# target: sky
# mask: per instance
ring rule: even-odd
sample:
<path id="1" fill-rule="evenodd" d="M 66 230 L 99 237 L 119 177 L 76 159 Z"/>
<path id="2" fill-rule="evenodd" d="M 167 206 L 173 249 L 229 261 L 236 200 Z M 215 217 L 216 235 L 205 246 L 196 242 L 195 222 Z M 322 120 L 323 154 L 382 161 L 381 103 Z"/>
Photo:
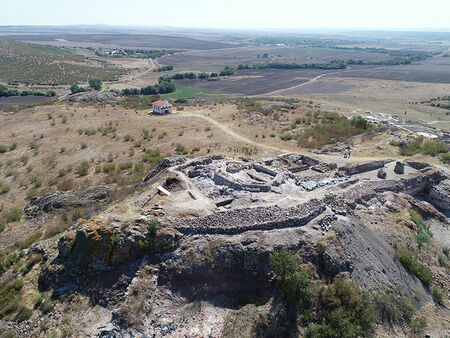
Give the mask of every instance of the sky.
<path id="1" fill-rule="evenodd" d="M 0 25 L 57 25 L 98 24 L 144 26 L 165 26 L 203 28 L 242 29 L 324 29 L 328 28 L 349 29 L 418 30 L 434 30 L 439 29 L 450 30 L 450 0 L 294 0 L 138 0 L 24 0 L 20 1 L 2 1 L 0 13 Z"/>

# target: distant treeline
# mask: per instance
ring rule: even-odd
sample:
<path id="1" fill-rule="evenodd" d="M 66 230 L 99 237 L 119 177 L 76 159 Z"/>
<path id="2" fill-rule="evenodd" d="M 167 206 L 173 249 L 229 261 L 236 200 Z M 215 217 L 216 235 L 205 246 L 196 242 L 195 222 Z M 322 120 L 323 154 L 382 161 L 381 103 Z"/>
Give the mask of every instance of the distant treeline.
<path id="1" fill-rule="evenodd" d="M 345 69 L 347 66 L 347 62 L 343 60 L 333 60 L 327 63 L 305 63 L 301 64 L 293 63 L 283 63 L 275 62 L 263 64 L 256 64 L 252 66 L 250 65 L 244 65 L 240 64 L 238 67 L 239 70 L 244 69 L 265 69 L 269 68 L 278 69 Z"/>
<path id="2" fill-rule="evenodd" d="M 388 60 L 369 61 L 352 59 L 346 60 L 333 60 L 327 63 L 305 63 L 301 64 L 293 63 L 286 63 L 274 62 L 262 64 L 260 63 L 252 65 L 244 65 L 240 64 L 238 67 L 239 70 L 246 69 L 266 69 L 270 68 L 277 69 L 346 69 L 348 65 L 397 65 L 410 64 L 415 61 L 428 59 L 426 58 L 430 57 L 426 54 L 414 54 L 414 55 L 403 57 L 396 57 L 392 59 Z"/>
<path id="3" fill-rule="evenodd" d="M 235 70 L 234 68 L 229 66 L 225 66 L 223 70 L 219 73 L 215 72 L 210 72 L 212 73 L 207 72 L 195 73 L 193 72 L 177 73 L 170 75 L 162 76 L 159 78 L 159 82 L 166 81 L 170 81 L 173 79 L 203 79 L 212 80 L 216 79 L 220 76 L 228 76 L 233 75 L 235 74 Z"/>
<path id="4" fill-rule="evenodd" d="M 300 46 L 323 47 L 327 48 L 339 44 L 354 44 L 359 42 L 354 40 L 334 39 L 308 38 L 309 37 L 295 37 L 263 37 L 252 40 L 254 44 L 261 45 L 295 45 Z"/>
<path id="5" fill-rule="evenodd" d="M 420 102 L 421 104 L 428 103 L 430 106 L 437 107 L 444 109 L 450 110 L 450 94 L 449 96 L 445 96 L 441 97 L 433 98 L 427 101 L 424 101 Z M 446 102 L 441 102 L 443 101 L 448 101 Z"/>
<path id="6" fill-rule="evenodd" d="M 0 85 L 0 97 L 22 96 L 41 96 L 52 97 L 56 96 L 56 92 L 54 91 L 43 92 L 26 90 L 22 91 L 21 91 L 14 89 L 10 89 L 3 85 Z"/>
<path id="7" fill-rule="evenodd" d="M 166 65 L 168 66 L 164 66 L 160 67 L 156 70 L 157 72 L 170 71 L 174 69 L 175 68 L 171 65 Z"/>
<path id="8" fill-rule="evenodd" d="M 430 52 L 408 51 L 392 50 L 384 48 L 368 47 L 346 47 L 340 45 L 357 44 L 364 43 L 364 41 L 358 41 L 338 39 L 327 39 L 298 37 L 263 37 L 253 40 L 253 42 L 259 45 L 287 45 L 306 46 L 316 48 L 326 48 L 349 51 L 362 51 L 372 53 L 386 54 L 390 56 L 399 57 L 392 60 L 380 61 L 365 61 L 357 60 L 358 64 L 394 65 L 401 64 L 408 64 L 417 60 L 424 60 L 440 53 L 438 52 Z"/>
<path id="9" fill-rule="evenodd" d="M 97 56 L 110 57 L 125 57 L 146 58 L 150 58 L 155 59 L 167 54 L 172 54 L 172 52 L 167 52 L 164 50 L 155 50 L 133 49 L 127 49 L 107 50 L 105 51 L 101 48 L 94 51 Z"/>
<path id="10" fill-rule="evenodd" d="M 124 89 L 120 92 L 123 96 L 127 96 L 150 95 L 165 94 L 169 93 L 174 92 L 176 89 L 175 85 L 169 80 L 169 81 L 160 78 L 160 79 L 159 83 L 153 86 L 148 86 L 140 89 L 136 88 L 128 88 Z"/>

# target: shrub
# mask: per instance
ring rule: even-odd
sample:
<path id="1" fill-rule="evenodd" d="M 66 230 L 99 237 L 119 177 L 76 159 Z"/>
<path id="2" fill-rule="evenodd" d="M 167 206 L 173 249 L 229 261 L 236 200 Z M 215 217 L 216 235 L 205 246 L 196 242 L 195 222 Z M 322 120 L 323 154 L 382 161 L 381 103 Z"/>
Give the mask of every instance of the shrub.
<path id="1" fill-rule="evenodd" d="M 9 192 L 11 188 L 12 187 L 8 185 L 4 185 L 0 187 L 0 194 L 5 194 Z"/>
<path id="2" fill-rule="evenodd" d="M 441 161 L 446 164 L 450 164 L 450 154 L 443 154 L 441 158 Z"/>
<path id="3" fill-rule="evenodd" d="M 144 129 L 143 130 L 143 138 L 144 140 L 148 140 L 152 138 L 152 135 L 150 135 L 148 130 Z"/>
<path id="4" fill-rule="evenodd" d="M 47 300 L 43 301 L 40 307 L 41 312 L 44 314 L 46 314 L 52 312 L 54 308 L 54 304 L 53 303 L 50 299 L 45 299 Z"/>
<path id="5" fill-rule="evenodd" d="M 330 114 L 324 113 L 322 116 L 321 122 L 317 123 L 313 126 L 306 130 L 304 132 L 298 139 L 298 144 L 301 146 L 313 148 L 320 148 L 328 144 L 332 144 L 338 142 L 343 142 L 352 136 L 357 135 L 370 130 L 371 127 L 363 117 L 357 117 L 350 120 L 336 114 Z M 308 125 L 311 121 L 310 117 L 306 122 Z"/>
<path id="6" fill-rule="evenodd" d="M 149 235 L 153 237 L 157 234 L 157 232 L 160 228 L 160 224 L 158 220 L 157 219 L 154 219 L 150 220 L 148 225 L 147 228 Z"/>
<path id="7" fill-rule="evenodd" d="M 37 188 L 41 187 L 43 183 L 43 180 L 37 176 L 33 176 L 30 181 L 30 184 L 32 184 Z"/>
<path id="8" fill-rule="evenodd" d="M 38 145 L 33 141 L 29 143 L 30 148 L 34 150 L 37 150 L 38 149 Z"/>
<path id="9" fill-rule="evenodd" d="M 121 171 L 124 170 L 132 168 L 133 164 L 130 162 L 124 162 L 119 164 L 119 168 Z"/>
<path id="10" fill-rule="evenodd" d="M 41 261 L 43 257 L 39 254 L 35 255 L 32 255 L 28 260 L 26 264 L 22 270 L 23 275 L 26 275 L 33 267 L 35 265 Z"/>
<path id="11" fill-rule="evenodd" d="M 138 245 L 141 250 L 145 250 L 149 247 L 150 243 L 149 244 L 148 240 L 139 240 L 138 243 Z"/>
<path id="12" fill-rule="evenodd" d="M 443 246 L 442 251 L 448 258 L 449 254 L 449 250 L 450 251 L 448 247 L 444 247 Z"/>
<path id="13" fill-rule="evenodd" d="M 413 319 L 410 324 L 410 328 L 412 333 L 418 334 L 422 334 L 425 330 L 427 326 L 427 322 L 425 318 L 423 317 L 420 317 Z"/>
<path id="14" fill-rule="evenodd" d="M 144 156 L 143 157 L 143 162 L 148 162 L 152 164 L 152 165 L 156 165 L 160 163 L 164 158 L 161 154 L 160 150 L 156 149 L 157 150 L 153 150 L 149 149 L 150 150 L 146 150 L 146 152 Z"/>
<path id="15" fill-rule="evenodd" d="M 404 156 L 411 156 L 420 153 L 427 154 L 433 156 L 440 153 L 448 153 L 448 147 L 445 143 L 437 141 L 430 140 L 425 142 L 423 137 L 418 137 L 418 138 L 407 143 L 406 144 L 402 143 L 398 143 L 398 146 L 400 146 L 400 154 Z"/>
<path id="16" fill-rule="evenodd" d="M 321 327 L 310 327 L 307 332 L 307 336 L 312 337 L 312 330 L 317 330 L 320 332 L 331 333 L 330 337 L 346 337 L 369 336 L 374 334 L 377 317 L 369 293 L 359 287 L 352 282 L 347 280 L 339 274 L 334 280 L 332 284 L 322 288 L 319 293 L 319 308 L 323 319 L 321 325 L 326 325 Z"/>
<path id="17" fill-rule="evenodd" d="M 280 135 L 280 139 L 284 141 L 288 141 L 292 139 L 292 135 L 290 134 L 282 134 L 284 135 Z"/>
<path id="18" fill-rule="evenodd" d="M 95 173 L 97 173 L 97 174 L 102 172 L 102 167 L 100 166 L 96 166 L 95 169 Z"/>
<path id="19" fill-rule="evenodd" d="M 8 151 L 8 147 L 4 145 L 0 145 L 0 153 L 4 153 Z"/>
<path id="20" fill-rule="evenodd" d="M 444 255 L 439 255 L 438 259 L 439 263 L 442 267 L 447 267 L 448 265 L 448 263 L 446 257 L 442 256 Z"/>
<path id="21" fill-rule="evenodd" d="M 111 243 L 112 247 L 114 247 L 119 243 L 120 239 L 120 234 L 118 233 L 114 233 L 111 237 Z"/>
<path id="22" fill-rule="evenodd" d="M 178 155 L 184 155 L 188 153 L 188 152 L 183 145 L 179 144 L 177 144 L 175 150 Z"/>
<path id="23" fill-rule="evenodd" d="M 19 160 L 24 164 L 22 165 L 26 165 L 28 162 L 28 157 L 26 155 L 22 155 L 24 156 L 21 156 Z"/>
<path id="24" fill-rule="evenodd" d="M 442 304 L 445 296 L 445 291 L 440 287 L 436 285 L 434 286 L 433 286 L 431 291 L 433 296 L 438 302 Z"/>
<path id="25" fill-rule="evenodd" d="M 116 169 L 116 165 L 113 163 L 110 163 L 103 165 L 103 172 L 108 173 L 113 173 Z"/>
<path id="26" fill-rule="evenodd" d="M 5 283 L 0 284 L 0 319 L 7 315 L 14 312 L 19 308 L 20 304 L 20 298 L 18 295 L 24 284 L 22 280 L 13 280 L 7 284 Z"/>
<path id="27" fill-rule="evenodd" d="M 98 91 L 101 90 L 103 82 L 101 78 L 97 77 L 93 77 L 88 80 L 89 86 L 93 89 Z"/>
<path id="28" fill-rule="evenodd" d="M 409 322 L 414 314 L 416 308 L 410 300 L 406 297 L 401 295 L 400 290 L 385 290 L 375 296 L 377 308 L 380 317 L 390 322 L 394 322 L 399 323 L 403 320 Z"/>
<path id="29" fill-rule="evenodd" d="M 67 172 L 65 169 L 60 169 L 58 172 L 58 176 L 61 177 L 65 176 Z"/>
<path id="30" fill-rule="evenodd" d="M 39 306 L 42 302 L 44 299 L 44 297 L 42 293 L 38 293 L 34 298 L 33 301 L 35 305 L 35 306 Z"/>
<path id="31" fill-rule="evenodd" d="M 22 322 L 29 319 L 32 315 L 32 313 L 33 313 L 31 309 L 25 307 L 21 307 L 18 312 L 15 318 L 17 322 Z"/>
<path id="32" fill-rule="evenodd" d="M 9 147 L 9 151 L 12 151 L 16 149 L 17 148 L 17 144 L 15 143 L 14 143 Z"/>
<path id="33" fill-rule="evenodd" d="M 124 139 L 125 142 L 129 142 L 134 141 L 134 137 L 130 135 L 126 135 L 125 134 Z"/>
<path id="34" fill-rule="evenodd" d="M 407 270 L 415 275 L 420 280 L 426 285 L 429 286 L 431 282 L 432 278 L 432 273 L 418 261 L 413 256 L 411 252 L 405 247 L 399 247 L 395 252 L 400 261 Z"/>
<path id="35" fill-rule="evenodd" d="M 139 174 L 140 174 L 144 173 L 145 169 L 143 164 L 141 163 L 135 163 L 134 166 L 134 173 Z"/>
<path id="36" fill-rule="evenodd" d="M 87 175 L 89 170 L 89 166 L 90 166 L 88 161 L 85 160 L 81 162 L 77 169 L 77 174 L 80 176 L 85 176 Z"/>
<path id="37" fill-rule="evenodd" d="M 18 208 L 14 208 L 6 215 L 6 219 L 7 223 L 16 222 L 21 220 L 23 213 L 22 215 L 22 210 Z"/>

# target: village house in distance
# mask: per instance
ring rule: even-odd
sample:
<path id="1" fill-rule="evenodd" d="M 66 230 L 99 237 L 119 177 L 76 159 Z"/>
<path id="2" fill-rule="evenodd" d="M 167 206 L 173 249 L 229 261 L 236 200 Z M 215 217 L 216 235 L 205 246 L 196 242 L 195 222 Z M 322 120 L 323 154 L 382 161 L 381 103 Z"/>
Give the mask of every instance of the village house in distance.
<path id="1" fill-rule="evenodd" d="M 153 103 L 153 113 L 157 114 L 161 114 L 172 113 L 172 110 L 175 108 L 166 100 L 159 100 L 154 102 Z"/>

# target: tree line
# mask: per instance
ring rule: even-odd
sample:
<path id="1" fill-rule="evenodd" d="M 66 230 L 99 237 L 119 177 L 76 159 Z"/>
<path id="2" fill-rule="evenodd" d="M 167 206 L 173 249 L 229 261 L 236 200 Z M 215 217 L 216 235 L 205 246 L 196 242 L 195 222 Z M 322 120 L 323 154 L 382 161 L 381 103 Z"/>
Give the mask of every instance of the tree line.
<path id="1" fill-rule="evenodd" d="M 169 82 L 174 79 L 176 80 L 187 79 L 192 79 L 190 80 L 199 79 L 205 79 L 210 80 L 218 78 L 220 76 L 230 76 L 235 74 L 235 70 L 234 68 L 229 66 L 225 66 L 223 70 L 218 73 L 216 72 L 204 72 L 198 73 L 198 74 L 193 72 L 177 73 L 170 75 L 161 76 L 158 81 L 161 82 L 165 81 Z"/>
<path id="2" fill-rule="evenodd" d="M 162 80 L 160 79 L 159 83 L 153 86 L 150 85 L 146 87 L 140 89 L 138 88 L 129 88 L 123 89 L 120 93 L 121 95 L 126 96 L 150 95 L 165 94 L 167 94 L 175 91 L 176 89 L 175 85 L 169 80 L 168 82 L 166 79 Z"/>
<path id="3" fill-rule="evenodd" d="M 252 65 L 245 64 L 247 65 L 240 64 L 237 69 L 239 70 L 248 69 L 318 69 L 346 69 L 348 65 L 401 65 L 410 64 L 416 61 L 425 60 L 429 57 L 428 54 L 414 54 L 404 57 L 396 57 L 392 59 L 386 60 L 370 61 L 350 59 L 348 60 L 333 60 L 327 63 L 305 63 L 301 64 L 293 63 L 282 63 L 278 62 L 264 63 L 266 64 L 259 63 Z"/>
<path id="4" fill-rule="evenodd" d="M 95 50 L 96 56 L 111 57 L 117 57 L 115 58 L 125 57 L 129 56 L 137 58 L 150 58 L 155 59 L 167 54 L 172 54 L 171 52 L 167 52 L 164 50 L 152 50 L 136 49 L 132 49 L 110 50 L 104 51 L 101 49 Z"/>
<path id="5" fill-rule="evenodd" d="M 156 70 L 157 72 L 170 71 L 174 69 L 175 68 L 171 65 L 166 65 L 168 66 L 164 66 L 160 67 Z"/>
<path id="6" fill-rule="evenodd" d="M 14 89 L 10 89 L 3 85 L 0 85 L 0 97 L 22 96 L 41 96 L 52 97 L 56 96 L 56 92 L 54 91 L 49 91 L 45 92 L 26 90 L 21 91 Z"/>

